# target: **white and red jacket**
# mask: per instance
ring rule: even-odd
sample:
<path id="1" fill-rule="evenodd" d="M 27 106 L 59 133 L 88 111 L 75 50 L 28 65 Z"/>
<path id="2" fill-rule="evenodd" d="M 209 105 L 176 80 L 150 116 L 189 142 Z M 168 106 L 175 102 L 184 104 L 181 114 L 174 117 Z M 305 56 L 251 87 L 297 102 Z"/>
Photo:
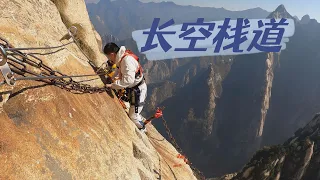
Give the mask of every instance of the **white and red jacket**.
<path id="1" fill-rule="evenodd" d="M 130 88 L 136 86 L 138 83 L 142 81 L 143 77 L 143 75 L 137 78 L 136 77 L 136 73 L 139 68 L 141 68 L 139 62 L 133 57 L 129 55 L 128 55 L 124 57 L 126 50 L 125 46 L 121 46 L 116 56 L 116 60 L 115 62 L 116 64 L 119 68 L 116 72 L 114 76 L 118 76 L 118 80 L 117 80 L 113 83 L 111 88 L 114 89 L 119 89 Z"/>

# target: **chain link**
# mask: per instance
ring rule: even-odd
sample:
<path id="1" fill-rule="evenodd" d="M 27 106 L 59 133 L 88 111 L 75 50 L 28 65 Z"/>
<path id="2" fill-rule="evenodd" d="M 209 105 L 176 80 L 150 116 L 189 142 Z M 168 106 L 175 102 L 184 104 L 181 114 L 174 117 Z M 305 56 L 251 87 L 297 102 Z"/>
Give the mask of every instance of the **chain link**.
<path id="1" fill-rule="evenodd" d="M 0 37 L 0 45 L 6 50 L 7 54 L 7 58 L 10 69 L 15 73 L 24 77 L 14 78 L 14 81 L 21 80 L 34 80 L 44 82 L 58 87 L 73 93 L 101 93 L 111 89 L 104 87 L 93 87 L 87 84 L 84 84 L 73 80 L 73 77 L 83 77 L 104 75 L 105 74 L 83 75 L 73 76 L 69 76 L 58 71 L 56 71 L 51 68 L 43 63 L 42 59 L 36 56 L 35 53 L 24 53 L 20 50 L 28 50 L 28 48 L 13 48 L 8 41 Z M 56 47 L 52 47 L 51 49 L 60 48 L 67 46 L 72 43 L 68 43 L 61 46 Z M 31 49 L 44 49 L 44 48 L 33 48 Z M 37 69 L 36 71 L 31 69 Z M 50 49 L 50 48 L 45 48 L 46 49 Z"/>
<path id="2" fill-rule="evenodd" d="M 15 78 L 15 80 L 34 80 L 44 82 L 53 85 L 70 92 L 75 93 L 100 93 L 111 90 L 109 88 L 103 87 L 93 87 L 89 85 L 74 81 L 72 77 L 77 77 L 92 76 L 94 75 L 89 75 L 69 76 L 53 69 L 43 63 L 41 59 L 34 55 L 46 55 L 56 53 L 63 49 L 61 49 L 50 53 L 24 53 L 20 50 L 41 49 L 53 49 L 57 47 L 47 48 L 13 48 L 7 40 L 1 37 L 0 38 L 0 46 L 6 49 L 7 53 L 7 59 L 11 70 L 15 73 L 24 77 L 19 78 Z M 166 129 L 166 133 L 167 133 L 173 145 L 181 155 L 183 154 L 182 150 L 177 143 L 172 134 L 164 117 L 162 116 L 163 123 Z M 202 179 L 205 179 L 205 177 L 201 171 L 194 167 L 188 159 L 188 163 L 192 170 L 194 174 Z M 31 67 L 41 71 L 41 73 L 33 71 Z M 64 47 L 72 43 L 68 43 L 58 47 L 59 48 Z M 104 74 L 96 74 L 96 76 L 102 75 Z M 0 86 L 5 83 L 0 82 Z"/>
<path id="3" fill-rule="evenodd" d="M 166 132 L 170 139 L 171 143 L 177 150 L 181 155 L 185 156 L 182 150 L 179 145 L 178 145 L 169 128 L 167 122 L 162 115 L 162 118 L 163 124 L 166 130 Z M 193 166 L 189 159 L 188 160 L 187 164 L 191 167 L 191 168 L 196 177 L 198 177 L 202 180 L 205 180 L 205 176 L 204 175 L 200 170 Z"/>

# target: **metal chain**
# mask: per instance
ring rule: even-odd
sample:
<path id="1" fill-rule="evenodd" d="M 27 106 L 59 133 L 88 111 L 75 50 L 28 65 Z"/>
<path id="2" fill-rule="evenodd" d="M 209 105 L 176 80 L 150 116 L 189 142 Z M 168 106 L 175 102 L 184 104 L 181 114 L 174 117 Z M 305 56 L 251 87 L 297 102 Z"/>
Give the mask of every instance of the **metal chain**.
<path id="1" fill-rule="evenodd" d="M 38 53 L 24 53 L 20 51 L 23 50 L 48 49 L 55 49 L 64 47 L 72 43 L 70 43 L 55 47 L 35 48 L 13 48 L 7 40 L 1 37 L 0 38 L 0 46 L 6 50 L 7 56 L 7 62 L 10 66 L 10 68 L 13 72 L 22 76 L 18 78 L 13 78 L 14 82 L 20 80 L 32 80 L 41 81 L 58 87 L 73 93 L 101 93 L 111 89 L 104 87 L 93 87 L 87 84 L 83 84 L 72 79 L 74 77 L 100 76 L 105 74 L 86 75 L 70 76 L 64 74 L 58 71 L 56 71 L 44 64 L 42 60 L 34 55 L 46 55 L 55 53 L 63 49 L 60 49 L 54 52 L 44 54 Z M 163 116 L 162 117 L 163 123 L 166 129 L 166 131 L 171 140 L 171 142 L 175 147 L 180 154 L 183 154 L 182 149 L 178 145 L 171 132 Z M 189 165 L 195 174 L 201 177 L 201 179 L 205 179 L 205 177 L 201 171 L 196 168 L 188 161 Z M 30 67 L 36 68 L 42 72 L 40 73 L 32 71 Z M 5 84 L 4 82 L 0 82 L 0 85 Z M 73 35 L 72 38 L 76 41 Z M 79 48 L 78 44 L 75 42 Z"/>
<path id="2" fill-rule="evenodd" d="M 93 87 L 87 84 L 83 84 L 72 79 L 75 77 L 81 77 L 98 76 L 103 75 L 106 73 L 88 75 L 84 75 L 70 76 L 64 74 L 58 71 L 56 71 L 51 68 L 43 63 L 43 61 L 32 53 L 24 53 L 20 50 L 29 50 L 29 48 L 18 48 L 13 48 L 8 41 L 1 37 L 0 38 L 0 46 L 5 49 L 7 58 L 7 62 L 11 70 L 15 73 L 24 77 L 12 78 L 13 84 L 19 80 L 34 80 L 44 82 L 58 87 L 73 93 L 101 93 L 109 90 L 109 88 L 103 87 Z M 31 49 L 55 49 L 64 47 L 72 43 L 68 43 L 63 45 L 55 47 L 35 48 L 30 48 Z M 31 71 L 32 67 L 37 69 L 37 72 L 32 70 Z"/>
<path id="3" fill-rule="evenodd" d="M 173 145 L 177 150 L 180 154 L 185 156 L 182 150 L 179 145 L 178 145 L 169 128 L 167 122 L 162 115 L 163 124 L 166 130 L 166 132 L 169 137 L 171 141 L 171 145 L 172 143 Z M 188 158 L 188 163 L 187 163 L 191 168 L 196 177 L 200 177 L 200 179 L 204 180 L 206 179 L 204 175 L 200 170 L 193 166 L 189 159 Z"/>

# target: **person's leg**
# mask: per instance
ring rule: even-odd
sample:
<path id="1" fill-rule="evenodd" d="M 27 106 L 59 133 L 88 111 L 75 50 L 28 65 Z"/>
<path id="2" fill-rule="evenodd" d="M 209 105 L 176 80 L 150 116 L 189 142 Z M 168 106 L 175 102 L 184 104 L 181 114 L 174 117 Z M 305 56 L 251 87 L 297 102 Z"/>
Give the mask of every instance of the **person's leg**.
<path id="1" fill-rule="evenodd" d="M 135 123 L 138 128 L 143 128 L 143 124 L 141 115 L 140 114 L 143 108 L 143 106 L 138 107 L 138 113 L 135 112 L 135 107 L 134 105 L 130 105 L 129 114 L 130 119 Z"/>
<path id="2" fill-rule="evenodd" d="M 147 93 L 147 87 L 145 83 L 140 86 L 139 85 L 140 93 L 140 101 L 141 105 L 138 108 L 138 112 L 135 111 L 135 106 L 133 105 L 130 106 L 129 112 L 129 116 L 131 120 L 135 123 L 138 128 L 143 128 L 143 119 L 144 119 L 140 114 L 143 108 L 143 105 L 145 101 Z"/>

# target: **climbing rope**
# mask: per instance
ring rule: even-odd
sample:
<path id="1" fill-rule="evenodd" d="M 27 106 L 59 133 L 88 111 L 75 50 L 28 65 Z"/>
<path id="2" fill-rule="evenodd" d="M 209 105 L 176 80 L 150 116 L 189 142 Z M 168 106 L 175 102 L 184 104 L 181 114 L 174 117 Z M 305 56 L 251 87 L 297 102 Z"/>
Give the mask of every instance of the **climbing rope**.
<path id="1" fill-rule="evenodd" d="M 98 78 L 88 80 L 78 81 L 73 80 L 73 78 L 82 77 L 88 77 L 105 75 L 106 73 L 95 74 L 81 75 L 67 75 L 55 70 L 44 64 L 42 60 L 35 55 L 43 55 L 54 54 L 66 48 L 63 48 L 75 42 L 74 34 L 69 31 L 69 34 L 73 37 L 74 41 L 59 46 L 51 47 L 14 48 L 5 38 L 0 37 L 0 69 L 4 77 L 5 81 L 0 83 L 0 85 L 6 84 L 13 86 L 17 81 L 28 80 L 32 80 L 44 82 L 53 85 L 70 92 L 79 93 L 101 93 L 109 90 L 109 88 L 103 87 L 93 87 L 87 84 L 84 84 L 80 82 L 94 80 Z M 45 49 L 51 49 L 49 50 L 58 49 L 56 51 L 48 53 L 24 53 L 21 51 L 28 50 L 43 50 Z M 15 74 L 21 75 L 23 77 L 14 77 Z M 37 70 L 31 70 L 32 68 Z"/>
<path id="2" fill-rule="evenodd" d="M 198 177 L 203 180 L 205 180 L 206 179 L 204 175 L 200 170 L 193 166 L 189 159 L 187 158 L 186 157 L 183 152 L 179 145 L 178 145 L 169 128 L 167 123 L 162 114 L 161 118 L 162 117 L 163 124 L 166 130 L 166 132 L 168 136 L 170 139 L 171 143 L 177 150 L 180 154 L 178 154 L 177 158 L 180 158 L 184 160 L 184 162 L 190 166 L 192 170 L 196 177 Z"/>
<path id="3" fill-rule="evenodd" d="M 166 120 L 164 119 L 162 111 L 163 111 L 165 107 L 158 107 L 155 114 L 149 118 L 144 121 L 144 123 L 145 125 L 149 123 L 154 119 L 156 119 L 161 117 L 167 134 L 170 139 L 171 143 L 180 154 L 177 155 L 177 158 L 183 159 L 185 163 L 189 165 L 193 172 L 196 177 L 202 179 L 200 180 L 205 180 L 205 176 L 204 175 L 200 170 L 193 166 L 189 159 L 187 158 L 186 157 L 183 152 L 179 145 L 177 143 L 170 130 Z M 180 164 L 179 165 L 175 165 L 172 167 L 178 167 L 183 166 Z M 159 141 L 163 141 L 161 140 L 159 140 L 152 137 L 149 138 Z M 167 164 L 171 170 L 174 176 L 175 176 L 170 166 Z M 120 103 L 122 101 L 120 97 L 119 99 Z M 124 104 L 124 109 L 126 109 L 126 108 Z"/>

